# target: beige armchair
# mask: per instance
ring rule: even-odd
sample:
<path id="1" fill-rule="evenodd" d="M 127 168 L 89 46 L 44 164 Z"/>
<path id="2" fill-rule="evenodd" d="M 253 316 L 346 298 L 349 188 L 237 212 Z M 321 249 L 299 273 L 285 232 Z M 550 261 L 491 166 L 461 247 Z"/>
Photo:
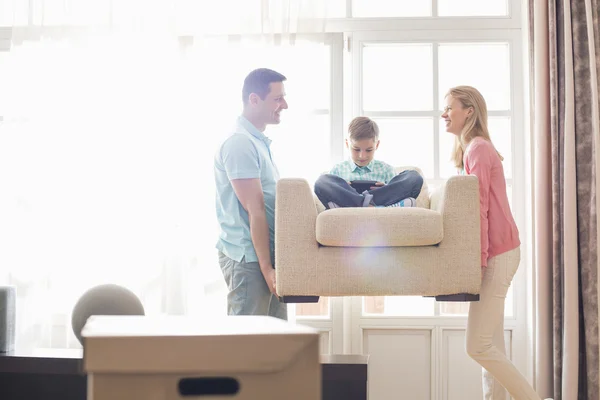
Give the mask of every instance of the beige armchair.
<path id="1" fill-rule="evenodd" d="M 284 301 L 291 302 L 317 301 L 319 296 L 435 296 L 438 300 L 477 301 L 481 283 L 479 195 L 477 178 L 473 176 L 453 176 L 430 195 L 426 182 L 414 208 L 341 208 L 326 210 L 313 193 L 313 189 L 305 179 L 281 179 L 277 185 L 275 221 L 275 256 L 277 291 Z"/>

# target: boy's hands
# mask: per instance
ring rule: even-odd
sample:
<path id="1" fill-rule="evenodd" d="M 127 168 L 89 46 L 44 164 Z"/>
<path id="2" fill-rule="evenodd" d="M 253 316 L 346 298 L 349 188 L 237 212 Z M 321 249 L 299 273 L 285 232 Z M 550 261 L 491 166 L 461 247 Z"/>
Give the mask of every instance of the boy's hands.
<path id="1" fill-rule="evenodd" d="M 375 186 L 373 186 L 370 188 L 371 190 L 376 189 L 380 187 L 385 186 L 385 183 L 381 182 L 376 182 Z"/>

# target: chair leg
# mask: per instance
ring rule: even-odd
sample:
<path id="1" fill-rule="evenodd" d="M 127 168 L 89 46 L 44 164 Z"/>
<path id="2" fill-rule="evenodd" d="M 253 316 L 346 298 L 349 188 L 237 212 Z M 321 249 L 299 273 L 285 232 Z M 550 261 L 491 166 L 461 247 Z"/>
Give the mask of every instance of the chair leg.
<path id="1" fill-rule="evenodd" d="M 480 297 L 479 294 L 460 293 L 458 294 L 445 295 L 431 296 L 423 296 L 426 297 L 435 297 L 435 300 L 441 302 L 470 302 L 479 301 Z M 320 300 L 320 296 L 280 296 L 280 301 L 284 303 L 316 303 Z"/>
<path id="2" fill-rule="evenodd" d="M 281 298 L 280 296 L 280 301 L 284 303 L 317 303 L 319 300 L 320 296 L 282 296 Z"/>
<path id="3" fill-rule="evenodd" d="M 435 300 L 439 302 L 470 302 L 479 301 L 480 297 L 479 294 L 460 293 L 458 294 L 445 295 L 431 296 L 424 296 L 427 297 L 435 297 Z"/>

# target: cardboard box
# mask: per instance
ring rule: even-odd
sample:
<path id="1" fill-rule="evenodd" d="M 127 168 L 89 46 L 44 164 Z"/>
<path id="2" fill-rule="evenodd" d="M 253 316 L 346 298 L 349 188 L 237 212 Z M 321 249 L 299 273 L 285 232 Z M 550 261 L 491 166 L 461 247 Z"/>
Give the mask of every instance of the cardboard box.
<path id="1" fill-rule="evenodd" d="M 184 317 L 94 316 L 87 321 L 82 333 L 84 340 L 84 368 L 88 375 L 88 400 L 187 400 L 191 399 L 212 400 L 232 399 L 237 400 L 262 399 L 309 400 L 321 398 L 321 368 L 319 360 L 319 337 L 318 330 L 269 317 L 253 316 L 236 316 L 206 319 Z"/>

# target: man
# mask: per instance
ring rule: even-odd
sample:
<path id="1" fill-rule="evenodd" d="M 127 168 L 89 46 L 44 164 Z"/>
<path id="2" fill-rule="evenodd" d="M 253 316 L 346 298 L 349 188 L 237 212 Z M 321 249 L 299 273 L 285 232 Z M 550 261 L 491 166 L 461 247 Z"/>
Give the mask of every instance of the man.
<path id="1" fill-rule="evenodd" d="M 251 72 L 245 79 L 242 91 L 243 113 L 238 117 L 235 129 L 221 145 L 215 157 L 214 167 L 217 192 L 216 197 L 217 216 L 221 230 L 217 248 L 219 252 L 219 263 L 229 290 L 228 299 L 228 315 L 267 315 L 287 320 L 287 306 L 277 298 L 274 265 L 274 218 L 276 183 L 280 176 L 271 156 L 270 147 L 271 140 L 263 134 L 268 124 L 279 124 L 281 111 L 289 108 L 285 99 L 284 82 L 287 78 L 274 70 L 262 68 Z"/>

